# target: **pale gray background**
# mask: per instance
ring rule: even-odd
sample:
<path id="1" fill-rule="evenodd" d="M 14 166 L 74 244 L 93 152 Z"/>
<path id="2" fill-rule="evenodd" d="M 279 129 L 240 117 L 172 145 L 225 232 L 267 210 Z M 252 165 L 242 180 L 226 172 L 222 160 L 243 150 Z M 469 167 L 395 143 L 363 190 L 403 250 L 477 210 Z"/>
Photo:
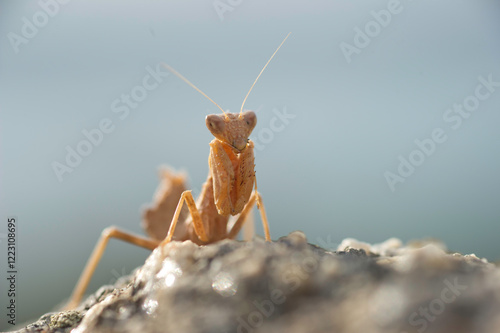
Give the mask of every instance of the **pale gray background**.
<path id="1" fill-rule="evenodd" d="M 386 9 L 388 1 L 243 1 L 220 20 L 211 1 L 72 1 L 61 9 L 16 55 L 6 35 L 11 31 L 20 35 L 24 17 L 30 18 L 41 9 L 36 1 L 2 1 L 0 8 L 0 91 L 1 233 L 5 233 L 7 214 L 19 217 L 18 246 L 18 322 L 40 316 L 68 297 L 102 229 L 112 224 L 140 233 L 140 207 L 150 202 L 158 182 L 156 169 L 163 163 L 188 171 L 193 188 L 199 188 L 206 177 L 210 135 L 203 122 L 206 114 L 219 112 L 211 103 L 173 75 L 168 77 L 123 121 L 111 109 L 111 102 L 141 83 L 147 68 L 164 60 L 186 76 L 223 107 L 236 112 L 255 77 L 288 31 L 292 34 L 258 82 L 245 107 L 259 110 L 255 133 L 270 127 L 274 107 L 297 116 L 256 155 L 258 186 L 264 197 L 274 239 L 300 228 L 312 242 L 333 247 L 347 236 L 374 243 L 396 236 L 404 241 L 432 237 L 443 240 L 451 250 L 496 260 L 500 258 L 499 227 L 500 158 L 500 88 L 455 132 L 442 118 L 444 111 L 473 93 L 480 75 L 500 81 L 500 4 L 496 1 L 441 0 L 401 1 L 403 10 L 348 64 L 339 47 L 342 41 L 353 44 L 355 26 L 362 28 L 373 19 L 369 11 Z M 415 147 L 414 140 L 427 138 L 439 126 L 449 137 L 393 194 L 383 177 L 384 171 L 396 171 L 399 155 L 408 156 Z M 71 174 L 65 174 L 63 183 L 58 181 L 50 165 L 54 161 L 64 162 L 67 144 L 74 148 L 83 137 L 81 130 L 95 128 L 103 117 L 111 119 L 116 127 Z M 90 286 L 91 291 L 142 264 L 149 252 L 112 240 Z M 1 270 L 5 273 L 5 248 L 1 248 Z M 6 328 L 6 317 L 1 311 L 0 326 Z M 0 298 L 5 301 L 3 272 Z"/>

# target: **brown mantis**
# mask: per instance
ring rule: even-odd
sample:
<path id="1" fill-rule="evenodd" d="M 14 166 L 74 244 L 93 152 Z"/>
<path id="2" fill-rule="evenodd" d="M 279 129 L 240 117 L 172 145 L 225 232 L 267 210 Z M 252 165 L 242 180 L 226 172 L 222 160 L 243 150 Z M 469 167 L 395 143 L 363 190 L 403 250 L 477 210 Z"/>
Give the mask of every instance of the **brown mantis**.
<path id="1" fill-rule="evenodd" d="M 290 34 L 288 34 L 262 69 L 244 99 L 239 113 L 228 113 L 197 87 L 168 65 L 163 66 L 184 81 L 212 102 L 223 112 L 219 115 L 214 114 L 206 116 L 206 126 L 215 137 L 210 143 L 209 172 L 196 203 L 190 191 L 185 190 L 184 176 L 167 171 L 162 172 L 162 183 L 157 193 L 154 207 L 145 211 L 143 224 L 150 238 L 141 237 L 121 230 L 115 227 L 109 227 L 104 230 L 85 267 L 66 308 L 71 309 L 76 307 L 80 302 L 110 238 L 116 238 L 152 250 L 160 246 L 162 250 L 164 245 L 174 240 L 184 241 L 189 240 L 200 245 L 209 244 L 227 238 L 232 239 L 236 238 L 255 203 L 259 209 L 264 229 L 266 241 L 271 241 L 268 222 L 261 196 L 257 190 L 254 166 L 254 145 L 249 137 L 256 124 L 256 114 L 252 111 L 243 111 L 244 105 L 251 91 L 263 72 Z M 229 217 L 237 215 L 236 221 L 228 228 Z M 189 216 L 183 207 L 184 202 L 188 206 Z"/>

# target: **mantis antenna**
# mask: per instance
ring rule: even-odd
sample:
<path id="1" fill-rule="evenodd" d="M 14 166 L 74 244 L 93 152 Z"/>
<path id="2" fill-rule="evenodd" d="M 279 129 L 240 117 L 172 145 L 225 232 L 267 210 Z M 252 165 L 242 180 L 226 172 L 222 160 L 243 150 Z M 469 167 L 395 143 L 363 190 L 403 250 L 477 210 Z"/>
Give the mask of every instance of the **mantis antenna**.
<path id="1" fill-rule="evenodd" d="M 169 70 L 171 72 L 189 85 L 200 93 L 218 107 L 223 113 L 227 118 L 227 116 L 225 112 L 219 105 L 203 92 L 187 79 L 170 66 L 164 63 L 162 63 L 162 66 Z"/>
<path id="2" fill-rule="evenodd" d="M 270 59 L 267 62 L 255 80 L 247 94 L 244 99 L 240 110 L 240 115 L 242 114 L 244 105 L 248 97 L 254 86 L 260 77 L 263 72 L 266 68 L 275 55 L 284 43 L 291 33 L 291 31 L 284 39 L 272 55 Z"/>

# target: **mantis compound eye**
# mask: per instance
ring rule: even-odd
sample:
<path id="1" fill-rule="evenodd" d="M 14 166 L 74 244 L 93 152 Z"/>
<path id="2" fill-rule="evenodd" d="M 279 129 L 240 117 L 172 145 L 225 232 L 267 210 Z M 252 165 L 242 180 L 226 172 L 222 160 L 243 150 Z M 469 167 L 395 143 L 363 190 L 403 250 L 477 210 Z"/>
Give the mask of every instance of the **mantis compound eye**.
<path id="1" fill-rule="evenodd" d="M 225 128 L 225 123 L 223 119 L 218 115 L 207 115 L 206 118 L 206 125 L 207 127 L 213 135 L 220 134 L 224 132 Z"/>
<path id="2" fill-rule="evenodd" d="M 243 118 L 245 121 L 249 129 L 251 130 L 255 127 L 257 122 L 256 115 L 253 111 L 247 111 L 243 113 Z"/>

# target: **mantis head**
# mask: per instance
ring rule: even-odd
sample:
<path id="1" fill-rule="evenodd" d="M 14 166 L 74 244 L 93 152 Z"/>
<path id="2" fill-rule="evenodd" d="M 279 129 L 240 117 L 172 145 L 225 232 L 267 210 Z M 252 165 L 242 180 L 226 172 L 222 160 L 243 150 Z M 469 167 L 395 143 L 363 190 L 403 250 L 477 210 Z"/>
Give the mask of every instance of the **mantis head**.
<path id="1" fill-rule="evenodd" d="M 206 116 L 206 124 L 211 133 L 219 140 L 231 146 L 240 152 L 247 146 L 248 139 L 257 122 L 255 113 L 252 111 L 247 111 L 243 112 L 244 105 L 250 93 L 258 80 L 270 62 L 286 40 L 290 34 L 289 33 L 274 52 L 261 71 L 253 83 L 244 99 L 239 113 L 228 113 L 197 87 L 187 79 L 170 66 L 166 64 L 163 64 L 164 67 L 192 87 L 209 100 L 223 112 L 219 115 L 213 114 Z"/>
<path id="2" fill-rule="evenodd" d="M 215 138 L 233 147 L 240 152 L 246 147 L 249 137 L 257 122 L 256 116 L 253 111 L 244 111 L 246 112 L 234 113 L 216 114 L 206 115 L 206 125 Z"/>

